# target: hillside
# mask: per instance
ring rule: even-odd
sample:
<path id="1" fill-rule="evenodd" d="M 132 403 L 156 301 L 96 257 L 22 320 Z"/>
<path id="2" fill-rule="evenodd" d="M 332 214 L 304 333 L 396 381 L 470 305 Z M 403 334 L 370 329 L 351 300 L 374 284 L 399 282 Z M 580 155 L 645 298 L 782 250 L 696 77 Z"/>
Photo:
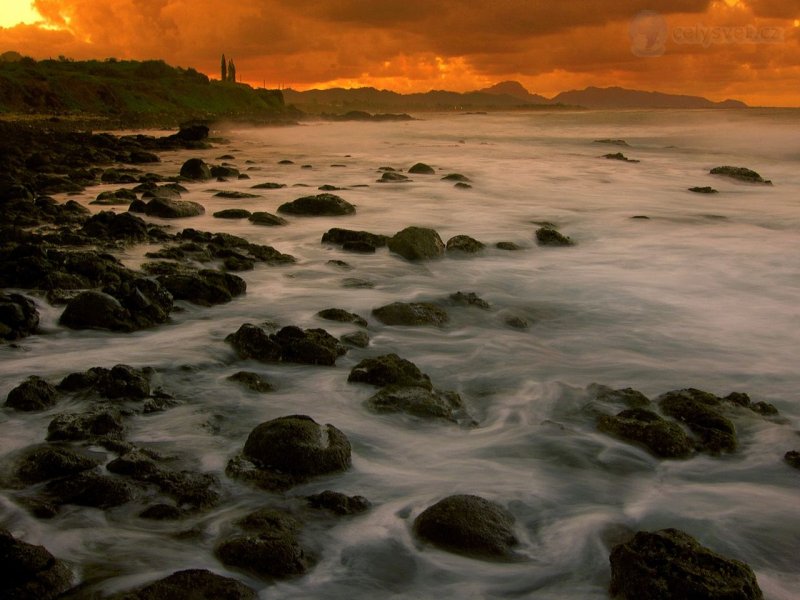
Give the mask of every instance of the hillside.
<path id="1" fill-rule="evenodd" d="M 589 87 L 582 90 L 573 90 L 559 94 L 551 101 L 591 108 L 692 108 L 746 108 L 746 104 L 736 100 L 727 100 L 723 102 L 714 102 L 705 98 L 697 96 L 679 95 L 633 90 L 617 87 L 601 88 Z"/>
<path id="2" fill-rule="evenodd" d="M 46 60 L 37 62 L 29 58 L 12 61 L 0 61 L 0 114 L 40 114 L 64 117 L 87 118 L 100 117 L 111 126 L 174 125 L 188 120 L 229 118 L 267 122 L 285 119 L 289 116 L 280 91 L 254 89 L 244 84 L 214 81 L 195 70 L 172 67 L 161 61 L 119 61 L 112 59 L 97 61 Z"/>

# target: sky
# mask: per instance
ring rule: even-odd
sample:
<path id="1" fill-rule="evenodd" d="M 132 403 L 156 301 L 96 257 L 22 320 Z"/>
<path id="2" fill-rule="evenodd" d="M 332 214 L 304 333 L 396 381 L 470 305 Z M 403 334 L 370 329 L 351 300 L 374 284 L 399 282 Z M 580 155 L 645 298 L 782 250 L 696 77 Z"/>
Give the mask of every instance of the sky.
<path id="1" fill-rule="evenodd" d="M 240 79 L 254 86 L 312 88 L 371 86 L 405 93 L 438 89 L 469 91 L 507 80 L 519 80 L 529 91 L 550 97 L 564 90 L 612 86 L 705 96 L 713 100 L 735 98 L 757 106 L 800 106 L 800 0 L 235 0 L 0 0 L 0 53 L 11 50 L 39 59 L 63 56 L 76 59 L 162 59 L 175 66 L 192 67 L 218 79 L 221 53 L 234 59 Z"/>

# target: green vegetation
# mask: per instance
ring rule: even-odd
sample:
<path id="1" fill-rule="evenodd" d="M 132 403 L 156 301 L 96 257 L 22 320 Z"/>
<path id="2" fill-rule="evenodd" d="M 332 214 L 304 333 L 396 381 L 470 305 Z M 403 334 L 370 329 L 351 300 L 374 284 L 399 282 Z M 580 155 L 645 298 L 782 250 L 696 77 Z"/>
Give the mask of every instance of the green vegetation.
<path id="1" fill-rule="evenodd" d="M 64 117 L 101 118 L 108 121 L 110 126 L 174 125 L 188 120 L 229 119 L 265 122 L 283 120 L 288 117 L 281 91 L 254 89 L 247 85 L 228 81 L 214 81 L 192 68 L 171 67 L 162 61 L 119 61 L 113 58 L 102 61 L 74 61 L 66 59 L 35 61 L 28 57 L 19 58 L 8 56 L 6 60 L 0 60 L 0 116 L 33 114 Z"/>

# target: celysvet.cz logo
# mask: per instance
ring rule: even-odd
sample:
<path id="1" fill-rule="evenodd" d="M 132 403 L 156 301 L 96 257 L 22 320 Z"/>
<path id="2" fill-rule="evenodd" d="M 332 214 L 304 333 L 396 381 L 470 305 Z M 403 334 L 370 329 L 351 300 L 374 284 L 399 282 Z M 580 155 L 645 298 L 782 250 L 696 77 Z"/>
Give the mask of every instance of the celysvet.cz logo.
<path id="1" fill-rule="evenodd" d="M 713 26 L 702 24 L 669 27 L 665 18 L 657 12 L 647 10 L 639 13 L 633 18 L 629 26 L 629 33 L 631 44 L 631 51 L 634 55 L 642 57 L 653 57 L 662 56 L 667 50 L 667 42 L 683 45 L 698 45 L 708 49 L 711 45 L 729 44 L 770 44 L 783 43 L 785 39 L 785 30 L 781 27 L 748 25 L 736 26 L 717 25 Z"/>

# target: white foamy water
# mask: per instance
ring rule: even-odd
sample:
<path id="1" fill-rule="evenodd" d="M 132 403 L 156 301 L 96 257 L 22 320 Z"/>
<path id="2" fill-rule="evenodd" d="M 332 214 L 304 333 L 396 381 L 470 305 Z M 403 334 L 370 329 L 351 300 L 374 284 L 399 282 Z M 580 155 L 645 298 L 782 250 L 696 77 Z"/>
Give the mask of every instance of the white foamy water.
<path id="1" fill-rule="evenodd" d="M 4 394 L 31 373 L 56 381 L 69 372 L 120 363 L 157 368 L 160 383 L 182 402 L 176 409 L 129 418 L 127 439 L 179 457 L 184 465 L 220 476 L 226 498 L 219 508 L 175 523 L 152 523 L 136 518 L 140 505 L 106 511 L 65 506 L 53 520 L 36 520 L 14 502 L 15 491 L 2 490 L 0 525 L 70 561 L 82 576 L 104 581 L 103 590 L 123 589 L 183 568 L 207 568 L 242 579 L 270 598 L 606 598 L 609 547 L 632 530 L 681 528 L 718 552 L 750 563 L 767 598 L 788 600 L 800 594 L 795 555 L 800 547 L 799 474 L 781 460 L 785 451 L 800 449 L 797 350 L 800 339 L 800 114 L 796 111 L 742 111 L 577 112 L 434 116 L 402 123 L 321 123 L 283 129 L 227 129 L 213 151 L 165 154 L 157 171 L 174 175 L 187 157 L 198 155 L 211 162 L 224 153 L 252 180 L 192 185 L 184 198 L 205 204 L 206 216 L 169 223 L 174 227 L 230 232 L 298 257 L 296 265 L 257 268 L 246 274 L 248 293 L 226 305 L 206 309 L 188 304 L 162 327 L 127 335 L 69 331 L 57 325 L 59 310 L 39 301 L 44 334 L 25 339 L 20 348 L 0 347 L 0 393 Z M 741 449 L 733 455 L 667 462 L 595 431 L 587 385 L 637 388 L 652 398 L 672 389 L 695 387 L 721 395 L 740 390 L 778 407 L 782 420 L 741 413 L 735 418 Z M 268 584 L 227 570 L 213 557 L 213 547 L 232 520 L 266 504 L 301 508 L 300 497 L 327 489 L 366 496 L 374 505 L 366 515 L 311 523 L 304 534 L 320 562 L 303 578 Z M 353 467 L 345 473 L 321 478 L 278 496 L 226 479 L 223 469 L 257 423 L 298 412 L 341 428 L 353 445 Z M 497 565 L 452 555 L 419 544 L 410 532 L 413 519 L 433 502 L 453 493 L 473 493 L 501 503 L 514 514 L 523 562 Z M 245 322 L 321 327 L 339 336 L 356 327 L 319 320 L 314 314 L 334 306 L 367 317 L 370 347 L 351 350 L 332 368 L 239 361 L 223 338 Z M 369 412 L 362 404 L 375 390 L 346 382 L 350 368 L 363 358 L 391 352 L 415 362 L 439 388 L 458 391 L 479 425 L 473 429 Z M 434 227 L 443 238 L 468 234 L 488 244 L 482 255 L 411 264 L 381 248 L 375 255 L 356 255 L 319 242 L 331 226 L 391 234 L 409 225 Z M 348 188 L 336 193 L 357 206 L 357 215 L 334 218 L 291 218 L 288 227 L 263 227 L 210 217 L 217 209 L 237 207 L 274 212 L 281 203 L 315 191 L 323 183 Z M 371 309 L 395 301 L 443 301 L 454 291 L 477 292 L 492 308 L 448 307 L 452 322 L 442 329 L 388 327 L 371 318 Z M 0 451 L 5 455 L 42 440 L 55 413 L 83 408 L 75 401 L 37 415 L 0 412 Z M 411 184 L 377 184 L 379 166 L 407 169 L 418 160 L 434 166 L 438 176 L 414 175 Z M 578 243 L 574 248 L 538 248 L 533 237 L 537 221 L 551 221 Z M 773 187 L 743 184 L 707 174 L 718 165 L 748 166 L 774 182 Z M 275 393 L 255 395 L 224 379 L 241 369 L 258 371 L 275 384 Z M 255 190 L 258 199 L 229 200 L 213 197 L 211 189 L 250 191 L 249 186 L 266 181 L 287 183 L 282 190 Z M 473 189 L 457 189 L 439 177 L 456 171 L 471 178 Z M 532 326 L 522 332 L 504 324 L 508 316 L 524 317 Z M 130 266 L 141 264 L 146 247 L 136 247 L 123 257 Z M 642 162 L 634 164 L 598 158 L 617 150 Z M 512 241 L 525 248 L 514 253 L 493 248 L 497 241 Z M 686 188 L 709 185 L 721 191 L 714 195 L 692 194 Z M 631 147 L 592 143 L 599 138 L 624 138 Z M 373 288 L 344 287 L 345 278 L 369 280 Z M 347 272 L 325 263 L 342 259 L 354 267 Z M 87 203 L 105 186 L 79 198 Z"/>

